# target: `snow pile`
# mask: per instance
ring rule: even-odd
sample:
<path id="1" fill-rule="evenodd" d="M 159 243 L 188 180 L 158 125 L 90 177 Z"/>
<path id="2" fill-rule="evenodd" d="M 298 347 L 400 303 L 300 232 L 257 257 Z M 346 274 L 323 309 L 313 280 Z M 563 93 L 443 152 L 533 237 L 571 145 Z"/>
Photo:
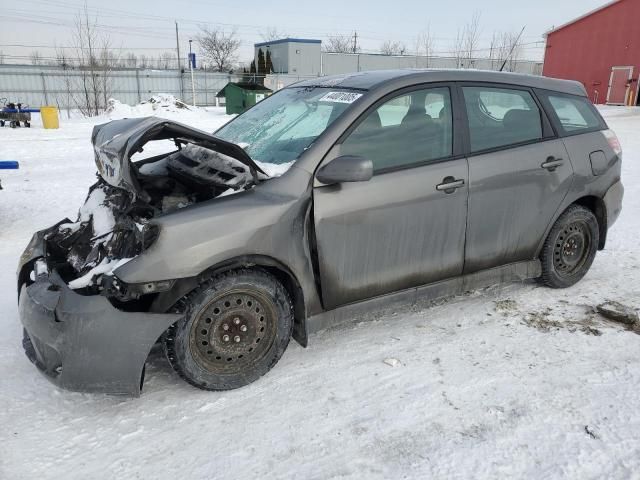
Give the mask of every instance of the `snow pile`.
<path id="1" fill-rule="evenodd" d="M 157 94 L 147 100 L 132 106 L 113 98 L 109 98 L 105 114 L 111 119 L 129 118 L 151 116 L 158 116 L 170 118 L 190 113 L 201 114 L 207 111 L 201 108 L 188 105 L 174 96 L 169 94 Z"/>

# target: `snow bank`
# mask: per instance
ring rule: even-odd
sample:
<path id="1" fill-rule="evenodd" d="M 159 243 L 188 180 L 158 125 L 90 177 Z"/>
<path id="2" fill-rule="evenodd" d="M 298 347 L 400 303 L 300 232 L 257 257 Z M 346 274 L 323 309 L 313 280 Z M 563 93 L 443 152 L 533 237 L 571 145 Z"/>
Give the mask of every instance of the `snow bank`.
<path id="1" fill-rule="evenodd" d="M 305 350 L 292 341 L 279 364 L 259 381 L 233 392 L 204 392 L 187 385 L 173 372 L 160 350 L 153 353 L 147 363 L 143 396 L 139 399 L 72 393 L 54 388 L 25 357 L 21 347 L 22 331 L 16 305 L 15 264 L 33 232 L 51 225 L 63 216 L 74 218 L 96 176 L 90 139 L 92 125 L 104 122 L 104 118 L 62 121 L 60 130 L 20 129 L 4 132 L 11 141 L 0 143 L 0 156 L 21 160 L 21 169 L 3 175 L 0 210 L 0 324 L 1 422 L 0 478 L 15 479 L 104 478 L 204 479 L 219 478 L 329 478 L 376 480 L 394 478 L 576 478 L 637 479 L 640 463 L 640 336 L 599 320 L 591 307 L 609 298 L 640 308 L 640 125 L 640 109 L 608 108 L 602 110 L 625 150 L 622 176 L 626 189 L 621 216 L 608 235 L 606 250 L 599 252 L 589 274 L 571 289 L 553 290 L 529 282 L 476 292 L 424 310 L 418 308 L 368 317 L 368 321 L 315 334 Z M 220 108 L 195 119 L 210 132 L 230 118 Z M 601 335 L 565 328 L 571 322 L 593 320 Z M 212 432 L 224 442 L 193 442 L 205 432 Z M 532 317 L 550 320 L 554 328 L 536 328 Z M 175 115 L 190 116 L 194 112 L 182 110 Z"/>
<path id="2" fill-rule="evenodd" d="M 186 110 L 187 111 L 199 108 L 193 107 L 186 104 L 172 95 L 168 94 L 159 94 L 153 96 L 148 100 L 133 106 L 123 103 L 116 99 L 112 98 L 108 99 L 108 105 L 106 111 L 106 115 L 113 119 L 118 118 L 125 118 L 147 116 L 152 116 L 158 113 L 174 113 Z"/>
<path id="3" fill-rule="evenodd" d="M 196 107 L 189 105 L 169 94 L 158 94 L 145 101 L 135 105 L 129 105 L 113 98 L 108 101 L 108 106 L 105 114 L 101 116 L 102 122 L 117 119 L 155 116 L 169 119 L 193 126 L 211 133 L 233 117 L 226 114 L 224 108 L 218 107 Z"/>

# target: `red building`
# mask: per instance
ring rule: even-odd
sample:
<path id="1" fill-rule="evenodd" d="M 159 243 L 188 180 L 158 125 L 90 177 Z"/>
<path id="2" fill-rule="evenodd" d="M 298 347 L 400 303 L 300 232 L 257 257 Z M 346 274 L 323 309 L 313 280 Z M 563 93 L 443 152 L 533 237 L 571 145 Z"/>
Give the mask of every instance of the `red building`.
<path id="1" fill-rule="evenodd" d="M 615 0 L 568 23 L 554 29 L 548 33 L 543 72 L 545 76 L 567 79 L 578 80 L 584 84 L 592 101 L 599 104 L 638 105 L 640 65 L 640 0 Z"/>

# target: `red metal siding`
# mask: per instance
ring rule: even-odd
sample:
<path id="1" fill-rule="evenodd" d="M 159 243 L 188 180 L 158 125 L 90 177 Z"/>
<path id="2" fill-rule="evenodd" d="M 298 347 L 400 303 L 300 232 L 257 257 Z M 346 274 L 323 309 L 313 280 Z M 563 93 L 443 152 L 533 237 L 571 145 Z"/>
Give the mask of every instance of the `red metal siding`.
<path id="1" fill-rule="evenodd" d="M 543 74 L 550 77 L 577 80 L 583 83 L 587 89 L 589 96 L 593 101 L 598 91 L 598 103 L 605 103 L 612 66 L 634 66 L 633 81 L 631 89 L 635 103 L 640 66 L 640 0 L 622 0 L 610 6 L 548 35 Z"/>

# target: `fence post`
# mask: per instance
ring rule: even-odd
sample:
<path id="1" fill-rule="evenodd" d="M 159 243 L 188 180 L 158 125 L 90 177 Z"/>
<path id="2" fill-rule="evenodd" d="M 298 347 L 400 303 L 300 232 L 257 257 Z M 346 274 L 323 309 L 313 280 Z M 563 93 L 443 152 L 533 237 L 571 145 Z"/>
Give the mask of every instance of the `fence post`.
<path id="1" fill-rule="evenodd" d="M 139 70 L 136 66 L 135 71 L 136 81 L 137 91 L 138 103 L 140 103 L 142 99 L 141 98 L 140 78 L 139 77 Z"/>
<path id="2" fill-rule="evenodd" d="M 41 72 L 41 77 L 43 90 L 45 101 L 45 105 L 49 105 L 48 96 L 46 85 L 45 77 L 44 72 Z"/>
<path id="3" fill-rule="evenodd" d="M 205 99 L 205 105 L 207 106 L 209 105 L 208 100 L 208 92 L 207 77 L 207 73 L 206 66 L 203 71 L 204 73 L 204 81 Z"/>

